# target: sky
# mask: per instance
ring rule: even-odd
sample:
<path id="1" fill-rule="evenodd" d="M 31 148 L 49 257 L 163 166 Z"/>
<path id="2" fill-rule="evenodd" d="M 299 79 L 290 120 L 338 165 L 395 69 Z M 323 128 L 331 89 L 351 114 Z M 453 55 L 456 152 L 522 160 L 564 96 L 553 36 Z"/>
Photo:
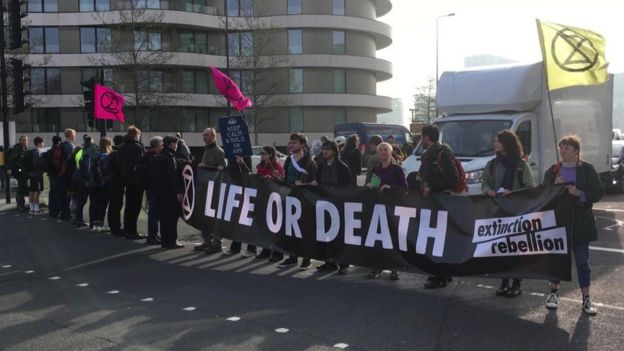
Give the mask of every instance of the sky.
<path id="1" fill-rule="evenodd" d="M 410 110 L 413 106 L 413 95 L 417 88 L 436 76 L 436 18 L 453 12 L 456 16 L 439 18 L 438 63 L 438 72 L 463 68 L 464 57 L 469 56 L 487 54 L 504 57 L 521 62 L 536 62 L 542 60 L 535 19 L 588 29 L 603 35 L 606 41 L 606 52 L 610 73 L 624 72 L 624 2 L 617 0 L 525 0 L 521 1 L 499 0 L 392 0 L 392 11 L 379 19 L 392 27 L 393 42 L 388 48 L 378 51 L 377 57 L 393 63 L 393 78 L 378 84 L 378 95 L 404 99 L 404 121 L 409 124 Z"/>

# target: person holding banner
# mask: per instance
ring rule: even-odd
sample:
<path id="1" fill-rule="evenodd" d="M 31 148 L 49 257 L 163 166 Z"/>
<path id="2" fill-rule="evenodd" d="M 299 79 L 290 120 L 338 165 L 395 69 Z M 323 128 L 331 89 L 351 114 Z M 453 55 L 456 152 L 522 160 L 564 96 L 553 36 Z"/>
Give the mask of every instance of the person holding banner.
<path id="1" fill-rule="evenodd" d="M 267 145 L 262 147 L 260 154 L 261 158 L 261 162 L 257 166 L 257 172 L 258 176 L 275 181 L 283 178 L 285 173 L 284 169 L 277 159 L 276 156 L 276 148 L 270 145 Z M 283 255 L 281 252 L 272 250 L 267 248 L 263 248 L 259 255 L 256 256 L 257 259 L 268 259 L 272 262 L 277 262 L 283 260 Z"/>
<path id="2" fill-rule="evenodd" d="M 232 159 L 228 159 L 228 164 L 226 168 L 230 173 L 239 174 L 247 174 L 251 173 L 251 158 L 248 156 L 241 156 L 237 155 Z M 240 253 L 242 247 L 242 243 L 238 241 L 232 241 L 230 245 L 230 249 L 223 255 L 232 255 Z M 256 256 L 256 252 L 257 250 L 256 246 L 247 244 L 247 248 L 245 252 L 242 256 L 245 258 Z"/>
<path id="3" fill-rule="evenodd" d="M 291 153 L 290 157 L 286 159 L 284 168 L 285 174 L 284 180 L 287 184 L 299 186 L 308 184 L 316 178 L 316 165 L 309 154 L 305 152 L 307 142 L 307 138 L 301 132 L 297 132 L 290 135 L 288 146 Z M 279 267 L 297 266 L 298 262 L 298 257 L 292 255 L 279 264 Z M 303 258 L 300 268 L 302 270 L 306 270 L 310 268 L 312 261 L 308 258 Z"/>
<path id="4" fill-rule="evenodd" d="M 386 142 L 381 142 L 377 148 L 377 154 L 379 157 L 380 162 L 372 169 L 371 181 L 366 185 L 371 188 L 378 188 L 382 191 L 392 187 L 407 189 L 407 182 L 405 174 L 403 170 L 399 165 L 395 163 L 392 156 L 393 150 L 392 146 Z M 369 273 L 368 277 L 372 279 L 379 277 L 383 270 L 381 269 L 374 269 Z M 390 277 L 391 280 L 399 280 L 399 272 L 396 270 L 392 270 Z"/>
<path id="5" fill-rule="evenodd" d="M 496 157 L 488 162 L 484 169 L 482 183 L 482 192 L 484 195 L 494 199 L 498 196 L 506 196 L 510 194 L 514 191 L 535 187 L 536 185 L 531 169 L 527 162 L 523 158 L 524 154 L 523 147 L 520 140 L 515 133 L 509 130 L 504 130 L 497 133 L 494 143 L 494 149 Z M 496 296 L 515 297 L 521 295 L 521 279 L 517 278 L 513 278 L 513 283 L 509 286 L 509 278 L 503 278 L 500 287 L 496 292 Z"/>
<path id="6" fill-rule="evenodd" d="M 339 159 L 340 155 L 339 146 L 335 141 L 327 140 L 322 145 L 322 150 L 321 154 L 323 158 L 317 165 L 316 179 L 310 184 L 314 185 L 318 184 L 332 186 L 342 186 L 355 185 L 349 166 Z M 349 264 L 338 264 L 332 261 L 327 261 L 322 265 L 317 267 L 317 271 L 321 272 L 334 271 L 338 270 L 339 274 L 345 274 L 348 272 Z"/>
<path id="7" fill-rule="evenodd" d="M 577 136 L 569 135 L 561 138 L 558 144 L 561 162 L 550 167 L 545 175 L 543 184 L 546 186 L 556 184 L 566 184 L 566 190 L 571 195 L 573 203 L 572 208 L 572 250 L 577 269 L 578 282 L 582 293 L 582 312 L 591 315 L 597 315 L 597 308 L 591 303 L 589 291 L 591 281 L 590 276 L 591 271 L 589 263 L 589 243 L 597 239 L 597 233 L 596 222 L 592 210 L 593 204 L 601 199 L 604 194 L 604 189 L 599 176 L 592 165 L 580 159 L 580 141 Z M 550 293 L 546 301 L 546 307 L 550 309 L 558 309 L 558 295 L 559 281 L 550 281 Z"/>
<path id="8" fill-rule="evenodd" d="M 118 162 L 125 193 L 125 206 L 123 216 L 123 231 L 127 239 L 133 240 L 145 238 L 144 236 L 138 233 L 137 226 L 138 217 L 141 210 L 141 204 L 143 197 L 143 185 L 140 178 L 141 172 L 140 168 L 141 160 L 144 154 L 144 147 L 140 141 L 141 133 L 140 129 L 135 126 L 130 126 L 127 131 L 123 144 L 119 147 L 118 154 Z"/>

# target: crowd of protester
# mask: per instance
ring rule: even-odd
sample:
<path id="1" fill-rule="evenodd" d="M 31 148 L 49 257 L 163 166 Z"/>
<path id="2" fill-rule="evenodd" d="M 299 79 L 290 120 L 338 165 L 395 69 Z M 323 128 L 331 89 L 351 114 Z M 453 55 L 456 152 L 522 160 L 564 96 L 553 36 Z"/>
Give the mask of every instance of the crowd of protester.
<path id="1" fill-rule="evenodd" d="M 64 133 L 65 139 L 55 136 L 49 149 L 43 153 L 43 140 L 36 136 L 32 148 L 28 149 L 28 138 L 22 135 L 7 157 L 1 154 L 7 166 L 6 173 L 17 180 L 17 208 L 37 216 L 42 213 L 39 201 L 45 172 L 49 180 L 49 216 L 100 232 L 133 240 L 145 239 L 147 245 L 160 245 L 168 250 L 184 247 L 177 240 L 177 224 L 180 214 L 184 188 L 181 179 L 181 169 L 192 162 L 192 154 L 180 136 L 152 137 L 147 148 L 141 143 L 141 130 L 131 125 L 124 136 L 116 136 L 111 140 L 103 136 L 96 145 L 90 136 L 84 135 L 81 145 L 76 145 L 76 132 L 68 128 Z M 303 133 L 291 133 L 288 143 L 289 156 L 282 165 L 276 157 L 276 148 L 269 145 L 261 147 L 261 161 L 257 166 L 257 176 L 294 186 L 356 186 L 363 164 L 362 154 L 367 151 L 365 186 L 383 191 L 388 188 L 413 189 L 427 197 L 434 193 L 464 191 L 465 180 L 451 149 L 439 141 L 440 131 L 433 125 L 423 126 L 421 143 L 424 149 L 419 170 L 413 178 L 407 177 L 399 164 L 405 155 L 390 136 L 385 142 L 380 135 L 371 136 L 363 150 L 357 135 L 332 139 L 324 137 L 311 146 Z M 580 142 L 575 136 L 565 136 L 558 144 L 562 161 L 549 169 L 544 180 L 545 185 L 565 183 L 567 192 L 574 198 L 573 217 L 575 231 L 572 244 L 583 300 L 582 310 L 590 315 L 598 312 L 589 298 L 590 275 L 588 243 L 597 239 L 597 233 L 591 209 L 593 203 L 599 201 L 604 192 L 598 175 L 590 164 L 580 159 Z M 512 131 L 504 130 L 497 133 L 494 143 L 495 157 L 483 168 L 482 195 L 493 198 L 503 197 L 518 191 L 537 186 L 519 139 Z M 252 173 L 250 156 L 239 156 L 226 160 L 224 151 L 217 145 L 216 130 L 207 127 L 202 133 L 205 144 L 203 155 L 197 166 L 227 171 L 239 175 Z M 284 259 L 284 253 L 269 247 L 259 249 L 247 244 L 242 256 L 268 260 L 282 267 L 298 266 L 302 271 L 311 268 L 311 258 L 290 255 Z M 236 255 L 242 252 L 242 243 L 233 240 L 226 252 L 222 246 L 222 235 L 217 227 L 202 232 L 203 242 L 195 246 L 193 250 L 210 254 Z M 496 296 L 516 297 L 521 294 L 521 278 L 509 277 L 502 280 Z M 145 192 L 148 204 L 148 235 L 139 234 L 137 223 Z M 336 271 L 340 274 L 348 274 L 348 263 L 329 260 L 315 268 L 319 271 Z M 441 273 L 429 277 L 424 287 L 433 289 L 446 287 L 453 278 Z M 558 308 L 558 281 L 552 281 L 546 304 L 548 308 Z M 380 266 L 369 273 L 371 279 L 379 277 L 383 271 Z M 399 280 L 399 272 L 392 269 L 390 279 Z M 84 222 L 83 211 L 88 202 L 88 222 Z M 26 208 L 25 196 L 30 200 Z"/>

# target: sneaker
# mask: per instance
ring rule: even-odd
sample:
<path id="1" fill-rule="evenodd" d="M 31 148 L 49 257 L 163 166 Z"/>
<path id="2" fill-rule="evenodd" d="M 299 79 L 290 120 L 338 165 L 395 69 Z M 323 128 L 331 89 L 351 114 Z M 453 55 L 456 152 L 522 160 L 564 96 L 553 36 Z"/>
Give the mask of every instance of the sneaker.
<path id="1" fill-rule="evenodd" d="M 446 278 L 442 277 L 435 277 L 423 285 L 427 289 L 432 289 L 443 288 L 447 286 L 447 282 Z"/>
<path id="2" fill-rule="evenodd" d="M 40 215 L 44 213 L 40 210 L 35 210 L 31 212 L 33 215 Z"/>
<path id="3" fill-rule="evenodd" d="M 234 250 L 230 249 L 228 250 L 224 252 L 223 251 L 223 255 L 229 256 L 236 255 L 240 253 L 240 250 Z"/>
<path id="4" fill-rule="evenodd" d="M 203 251 L 207 254 L 213 254 L 220 253 L 224 250 L 223 249 L 221 245 L 218 246 L 210 245 Z"/>
<path id="5" fill-rule="evenodd" d="M 400 279 L 399 272 L 397 271 L 391 271 L 390 280 L 398 280 Z"/>
<path id="6" fill-rule="evenodd" d="M 207 242 L 203 242 L 203 243 L 196 245 L 193 248 L 193 250 L 198 251 L 202 251 L 206 250 L 209 246 L 209 243 Z"/>
<path id="7" fill-rule="evenodd" d="M 338 271 L 338 274 L 344 275 L 348 273 L 349 267 L 348 265 L 344 265 L 346 266 L 341 266 Z"/>
<path id="8" fill-rule="evenodd" d="M 557 309 L 558 307 L 558 298 L 557 294 L 553 293 L 550 293 L 547 298 L 546 303 L 546 307 L 549 309 Z"/>
<path id="9" fill-rule="evenodd" d="M 583 312 L 589 315 L 596 315 L 598 312 L 596 307 L 592 304 L 592 303 L 588 296 L 587 298 L 585 298 L 582 304 L 582 308 Z"/>
<path id="10" fill-rule="evenodd" d="M 99 225 L 95 225 L 90 229 L 95 232 L 99 232 L 100 231 L 100 227 Z"/>
<path id="11" fill-rule="evenodd" d="M 496 296 L 505 296 L 510 288 L 509 285 L 509 280 L 507 279 L 503 279 L 501 283 L 501 286 L 496 291 Z"/>
<path id="12" fill-rule="evenodd" d="M 506 292 L 504 296 L 507 297 L 516 297 L 522 294 L 522 292 L 521 288 L 519 284 L 513 284 Z"/>
<path id="13" fill-rule="evenodd" d="M 378 269 L 374 269 L 376 270 L 372 270 L 368 275 L 368 278 L 373 279 L 374 279 L 380 276 L 382 272 L 382 270 Z"/>
<path id="14" fill-rule="evenodd" d="M 289 257 L 279 264 L 278 267 L 285 267 L 296 266 L 298 263 L 298 259 L 295 257 Z"/>
<path id="15" fill-rule="evenodd" d="M 254 251 L 247 251 L 249 250 L 245 251 L 242 255 L 243 258 L 248 258 L 256 256 L 256 252 Z"/>
<path id="16" fill-rule="evenodd" d="M 317 267 L 316 266 L 316 271 L 321 272 L 323 272 L 334 271 L 338 269 L 337 265 L 333 263 L 329 263 L 327 262 L 323 264 Z"/>
<path id="17" fill-rule="evenodd" d="M 301 265 L 300 265 L 299 269 L 303 271 L 304 270 L 308 270 L 311 266 L 311 260 L 309 259 L 304 258 L 302 261 Z"/>
<path id="18" fill-rule="evenodd" d="M 269 262 L 273 262 L 273 263 L 281 261 L 283 258 L 283 254 L 274 251 L 271 256 L 268 260 Z"/>

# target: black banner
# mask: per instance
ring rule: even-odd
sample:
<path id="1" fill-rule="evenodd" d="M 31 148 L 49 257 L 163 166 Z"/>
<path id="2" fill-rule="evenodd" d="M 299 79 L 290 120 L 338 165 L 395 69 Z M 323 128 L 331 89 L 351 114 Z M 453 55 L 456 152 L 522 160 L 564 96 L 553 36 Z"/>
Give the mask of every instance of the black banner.
<path id="1" fill-rule="evenodd" d="M 255 176 L 203 169 L 196 172 L 188 165 L 183 171 L 186 193 L 182 206 L 185 222 L 198 229 L 216 231 L 226 238 L 275 249 L 298 256 L 382 269 L 409 269 L 453 276 L 484 275 L 524 278 L 570 280 L 570 199 L 563 186 L 531 189 L 493 200 L 480 196 L 458 196 L 437 193 L 425 199 L 416 192 L 393 188 L 382 191 L 367 188 L 314 186 L 292 187 Z"/>

